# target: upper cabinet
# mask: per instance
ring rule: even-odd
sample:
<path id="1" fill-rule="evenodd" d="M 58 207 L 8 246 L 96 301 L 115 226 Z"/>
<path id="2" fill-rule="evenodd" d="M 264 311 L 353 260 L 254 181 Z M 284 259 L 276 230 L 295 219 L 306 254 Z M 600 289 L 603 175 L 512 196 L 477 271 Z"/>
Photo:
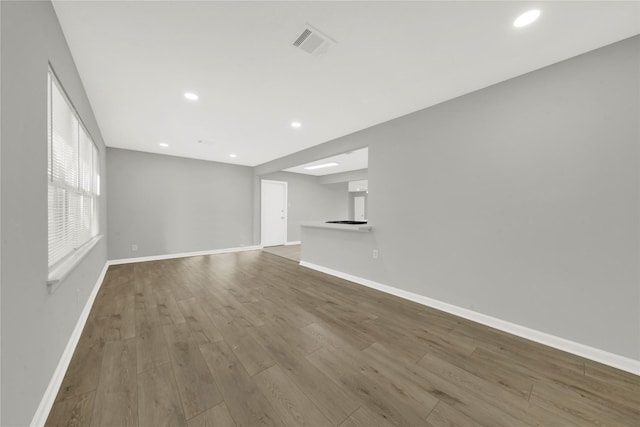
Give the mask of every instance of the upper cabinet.
<path id="1" fill-rule="evenodd" d="M 349 184 L 349 192 L 355 192 L 368 191 L 368 180 L 359 180 L 357 181 L 350 181 Z"/>

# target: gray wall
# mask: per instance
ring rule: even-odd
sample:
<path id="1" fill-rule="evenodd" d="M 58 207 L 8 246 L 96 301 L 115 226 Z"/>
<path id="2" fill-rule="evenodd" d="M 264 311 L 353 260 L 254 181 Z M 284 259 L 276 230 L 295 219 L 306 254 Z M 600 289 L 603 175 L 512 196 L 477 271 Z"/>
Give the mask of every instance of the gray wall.
<path id="1" fill-rule="evenodd" d="M 107 171 L 110 196 L 108 209 L 109 225 L 109 259 L 118 259 L 240 247 L 252 245 L 253 175 L 252 168 L 234 165 L 109 148 L 107 152 Z M 138 250 L 132 251 L 132 244 L 137 244 Z"/>
<path id="2" fill-rule="evenodd" d="M 1 262 L 2 244 L 0 243 L 0 425 L 2 424 L 2 386 L 1 388 L 2 380 L 2 354 L 1 350 L 2 346 L 2 318 L 1 314 L 2 298 L 2 277 Z M 0 189 L 2 188 L 1 181 L 2 147 L 2 134 L 0 131 Z M 2 239 L 1 230 L 2 230 L 1 223 L 2 199 L 0 196 L 0 241 L 2 243 Z M 0 49 L 2 45 L 2 31 L 0 31 Z M 2 103 L 0 100 L 0 119 L 2 115 Z M 0 82 L 2 81 L 2 68 L 0 65 Z M 2 17 L 2 9 L 0 6 L 0 24 Z M 1 93 L 1 86 L 0 88 L 0 95 Z M 1 57 L 0 59 L 0 63 L 1 65 Z"/>
<path id="3" fill-rule="evenodd" d="M 348 183 L 319 184 L 319 177 L 309 175 L 286 172 L 278 172 L 259 177 L 264 179 L 288 182 L 288 217 L 287 238 L 289 242 L 300 240 L 300 224 L 305 221 L 326 220 L 334 219 L 338 220 L 348 218 Z"/>
<path id="4" fill-rule="evenodd" d="M 47 2 L 15 2 L 1 1 L 1 11 L 1 123 L 1 206 L 2 322 L 2 417 L 0 424 L 4 426 L 29 426 L 83 308 L 107 259 L 106 237 L 100 241 L 52 295 L 47 294 L 46 282 L 48 273 L 47 240 L 47 70 L 49 60 L 101 152 L 103 177 L 106 154 L 102 138 L 81 82 L 51 4 Z M 106 191 L 103 183 L 100 213 L 100 231 L 106 233 Z"/>
<path id="5" fill-rule="evenodd" d="M 330 151 L 343 144 L 350 147 L 366 140 L 369 147 L 369 193 L 369 217 L 374 233 L 331 233 L 331 242 L 320 248 L 304 247 L 304 260 L 382 283 L 640 361 L 639 193 L 640 35 L 331 142 Z M 318 241 L 321 230 L 309 230 L 310 237 Z M 380 259 L 372 260 L 372 248 L 379 249 Z"/>

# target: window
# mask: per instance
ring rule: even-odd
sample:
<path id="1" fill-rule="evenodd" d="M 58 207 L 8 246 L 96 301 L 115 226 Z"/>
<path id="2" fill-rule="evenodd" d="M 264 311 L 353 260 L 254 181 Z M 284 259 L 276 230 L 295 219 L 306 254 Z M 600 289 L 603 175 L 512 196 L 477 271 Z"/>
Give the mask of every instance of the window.
<path id="1" fill-rule="evenodd" d="M 98 233 L 98 208 L 100 189 L 99 152 L 58 82 L 53 73 L 49 70 L 48 78 L 48 263 L 50 270 L 77 250 L 90 242 Z"/>

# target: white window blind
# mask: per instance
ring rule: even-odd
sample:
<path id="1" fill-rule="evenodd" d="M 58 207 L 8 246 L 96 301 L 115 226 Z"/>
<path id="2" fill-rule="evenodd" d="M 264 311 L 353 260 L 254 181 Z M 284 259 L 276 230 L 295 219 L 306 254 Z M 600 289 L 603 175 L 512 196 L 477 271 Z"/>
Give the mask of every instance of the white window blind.
<path id="1" fill-rule="evenodd" d="M 50 71 L 48 77 L 48 126 L 48 264 L 50 268 L 81 247 L 98 234 L 99 160 L 99 153 L 91 138 L 84 128 L 77 115 L 54 76 Z"/>

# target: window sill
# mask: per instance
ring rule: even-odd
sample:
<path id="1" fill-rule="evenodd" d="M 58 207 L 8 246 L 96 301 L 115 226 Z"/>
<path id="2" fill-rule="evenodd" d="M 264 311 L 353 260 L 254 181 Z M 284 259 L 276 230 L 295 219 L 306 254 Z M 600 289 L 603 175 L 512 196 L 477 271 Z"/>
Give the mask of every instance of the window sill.
<path id="1" fill-rule="evenodd" d="M 104 235 L 97 235 L 82 246 L 76 249 L 67 256 L 61 261 L 53 267 L 49 269 L 47 284 L 48 290 L 50 294 L 54 292 L 64 280 L 79 264 L 85 256 L 101 239 Z"/>

